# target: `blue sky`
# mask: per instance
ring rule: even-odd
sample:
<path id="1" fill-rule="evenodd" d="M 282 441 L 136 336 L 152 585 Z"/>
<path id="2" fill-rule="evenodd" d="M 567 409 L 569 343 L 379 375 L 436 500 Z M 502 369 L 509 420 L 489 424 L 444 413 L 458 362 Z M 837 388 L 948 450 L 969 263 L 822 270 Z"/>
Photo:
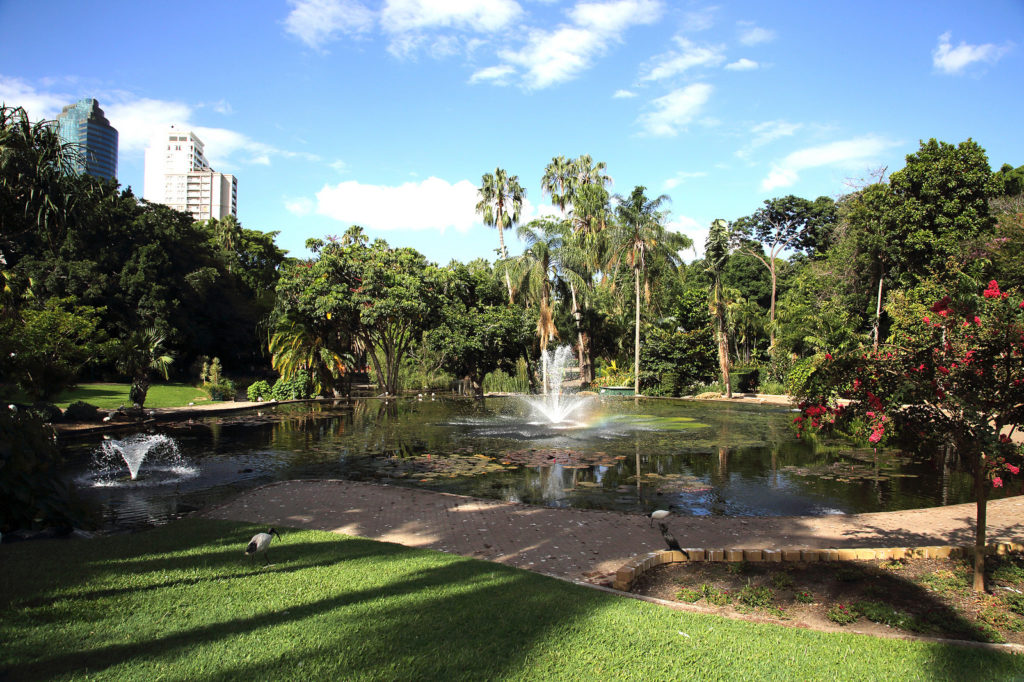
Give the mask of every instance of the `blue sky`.
<path id="1" fill-rule="evenodd" d="M 669 2 L 654 0 L 551 1 L 547 0 L 299 0 L 228 3 L 110 1 L 98 3 L 0 1 L 0 101 L 25 107 L 34 119 L 55 116 L 64 104 L 95 96 L 120 134 L 119 181 L 142 194 L 144 147 L 170 123 L 190 128 L 202 138 L 214 169 L 238 176 L 240 221 L 248 228 L 280 231 L 279 245 L 300 256 L 307 238 L 341 233 L 354 222 L 397 246 L 412 246 L 437 263 L 494 256 L 498 235 L 473 213 L 482 174 L 502 166 L 527 189 L 526 219 L 552 210 L 539 181 L 551 157 L 587 154 L 606 163 L 615 191 L 627 196 L 636 184 L 670 197 L 670 225 L 702 244 L 711 220 L 748 215 L 767 197 L 840 195 L 879 166 L 897 171 L 922 138 L 958 142 L 971 136 L 987 150 L 992 167 L 1024 164 L 1024 4 L 1020 0 L 859 2 Z M 523 248 L 506 232 L 513 255 Z"/>

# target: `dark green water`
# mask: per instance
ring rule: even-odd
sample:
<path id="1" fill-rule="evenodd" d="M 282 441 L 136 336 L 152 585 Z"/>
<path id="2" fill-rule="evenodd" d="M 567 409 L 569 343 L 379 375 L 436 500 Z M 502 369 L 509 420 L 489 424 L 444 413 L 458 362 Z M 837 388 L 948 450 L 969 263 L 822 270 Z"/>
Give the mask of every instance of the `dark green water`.
<path id="1" fill-rule="evenodd" d="M 645 512 L 666 507 L 681 515 L 779 516 L 880 511 L 933 506 L 971 501 L 970 478 L 944 465 L 939 454 L 860 451 L 848 444 L 799 441 L 790 427 L 794 413 L 785 407 L 615 398 L 591 400 L 578 424 L 567 428 L 537 423 L 522 398 L 490 398 L 484 401 L 403 399 L 387 402 L 371 399 L 345 404 L 299 404 L 266 408 L 183 424 L 158 425 L 157 431 L 175 438 L 183 462 L 171 467 L 156 459 L 143 461 L 137 481 L 116 480 L 97 485 L 92 457 L 99 447 L 99 438 L 67 447 L 77 465 L 69 474 L 101 508 L 108 524 L 128 526 L 162 522 L 264 483 L 294 478 L 333 478 L 374 481 L 543 505 Z"/>

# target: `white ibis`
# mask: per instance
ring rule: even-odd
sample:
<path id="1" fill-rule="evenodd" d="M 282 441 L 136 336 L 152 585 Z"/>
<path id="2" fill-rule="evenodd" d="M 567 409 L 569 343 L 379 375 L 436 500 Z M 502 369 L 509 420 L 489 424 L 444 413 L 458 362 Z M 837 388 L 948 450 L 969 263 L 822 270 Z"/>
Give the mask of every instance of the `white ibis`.
<path id="1" fill-rule="evenodd" d="M 267 532 L 254 535 L 244 551 L 246 555 L 254 556 L 259 553 L 263 553 L 269 566 L 269 554 L 268 552 L 271 541 L 275 535 L 280 538 L 280 534 L 273 528 L 269 528 Z"/>
<path id="2" fill-rule="evenodd" d="M 652 528 L 654 520 L 660 521 L 668 517 L 672 513 L 667 510 L 654 510 L 650 515 L 650 524 Z"/>

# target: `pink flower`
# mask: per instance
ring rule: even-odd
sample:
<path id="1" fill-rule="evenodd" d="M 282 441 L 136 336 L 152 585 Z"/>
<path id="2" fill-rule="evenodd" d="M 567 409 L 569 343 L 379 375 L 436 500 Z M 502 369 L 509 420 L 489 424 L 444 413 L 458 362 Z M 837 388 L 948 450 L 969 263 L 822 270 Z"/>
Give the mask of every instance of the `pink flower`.
<path id="1" fill-rule="evenodd" d="M 998 487 L 1003 487 L 1003 482 L 1001 478 L 997 476 L 998 477 L 993 477 L 992 481 L 993 487 L 999 488 Z"/>
<path id="2" fill-rule="evenodd" d="M 872 411 L 868 411 L 867 413 L 866 411 L 866 416 L 870 418 L 874 418 L 876 413 Z"/>
<path id="3" fill-rule="evenodd" d="M 923 322 L 926 324 L 930 324 L 930 319 L 928 316 L 924 316 L 923 318 Z M 1024 302 L 1022 302 L 1022 306 L 1024 306 Z"/>
<path id="4" fill-rule="evenodd" d="M 1009 464 L 1005 465 L 1009 471 L 1013 474 L 1015 475 L 1019 474 L 1020 469 L 1016 466 Z"/>
<path id="5" fill-rule="evenodd" d="M 981 326 L 981 321 L 980 317 L 976 316 L 974 317 L 974 321 L 977 326 Z"/>

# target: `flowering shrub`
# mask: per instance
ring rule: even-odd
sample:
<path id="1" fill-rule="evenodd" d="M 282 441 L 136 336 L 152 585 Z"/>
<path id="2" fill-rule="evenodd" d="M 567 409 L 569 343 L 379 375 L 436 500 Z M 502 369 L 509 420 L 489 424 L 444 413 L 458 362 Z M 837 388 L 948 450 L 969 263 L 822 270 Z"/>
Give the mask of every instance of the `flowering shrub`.
<path id="1" fill-rule="evenodd" d="M 846 625 L 854 622 L 858 619 L 858 614 L 852 606 L 847 606 L 843 604 L 837 604 L 827 612 L 828 619 L 840 625 Z"/>
<path id="2" fill-rule="evenodd" d="M 1024 303 L 1016 293 L 1002 291 L 994 279 L 980 295 L 954 301 L 951 296 L 942 296 L 921 319 L 919 328 L 900 345 L 862 350 L 826 358 L 809 377 L 801 394 L 801 414 L 795 421 L 798 431 L 833 429 L 853 434 L 873 445 L 882 445 L 898 434 L 922 444 L 951 444 L 975 477 L 975 494 L 979 505 L 978 544 L 984 545 L 984 506 L 989 490 L 1003 486 L 1008 476 L 1020 474 L 1024 450 L 1012 441 L 1008 432 L 1024 421 Z"/>

